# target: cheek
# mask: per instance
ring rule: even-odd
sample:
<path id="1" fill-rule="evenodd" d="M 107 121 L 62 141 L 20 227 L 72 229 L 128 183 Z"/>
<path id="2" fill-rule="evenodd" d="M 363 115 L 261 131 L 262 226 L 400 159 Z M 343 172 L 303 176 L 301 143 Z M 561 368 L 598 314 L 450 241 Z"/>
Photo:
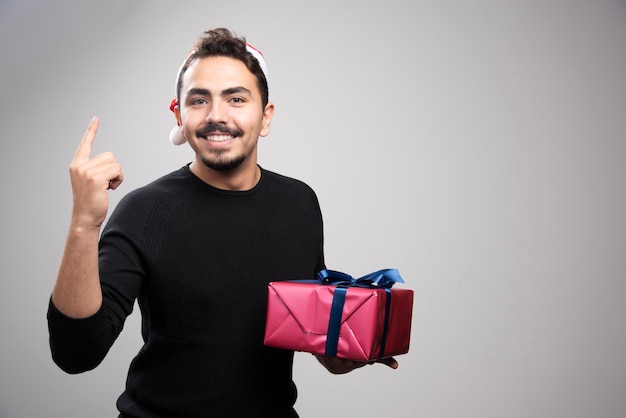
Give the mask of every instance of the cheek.
<path id="1" fill-rule="evenodd" d="M 181 125 L 185 130 L 190 131 L 195 131 L 198 127 L 202 125 L 204 119 L 196 113 L 198 112 L 187 112 L 181 116 Z"/>
<path id="2" fill-rule="evenodd" d="M 259 117 L 258 113 L 254 112 L 251 112 L 244 115 L 238 115 L 239 117 L 233 119 L 233 122 L 239 127 L 244 130 L 248 132 L 257 132 L 261 133 L 264 129 L 264 121 L 263 117 Z"/>

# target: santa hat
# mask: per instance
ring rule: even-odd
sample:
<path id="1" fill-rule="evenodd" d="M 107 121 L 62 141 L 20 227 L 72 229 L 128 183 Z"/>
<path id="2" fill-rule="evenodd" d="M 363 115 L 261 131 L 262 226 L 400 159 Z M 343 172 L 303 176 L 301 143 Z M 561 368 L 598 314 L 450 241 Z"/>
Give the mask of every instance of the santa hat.
<path id="1" fill-rule="evenodd" d="M 250 44 L 246 44 L 246 48 L 248 52 L 254 56 L 257 60 L 265 76 L 266 80 L 268 80 L 268 75 L 267 66 L 263 56 L 261 52 Z M 180 145 L 186 142 L 185 138 L 182 134 L 180 126 L 175 126 L 171 131 L 169 135 L 170 141 L 175 145 Z M 178 105 L 178 99 L 174 98 L 170 104 L 170 110 L 173 112 L 176 105 Z M 178 81 L 180 77 L 184 64 L 184 62 L 179 69 L 176 80 Z M 175 87 L 177 90 L 177 85 Z"/>

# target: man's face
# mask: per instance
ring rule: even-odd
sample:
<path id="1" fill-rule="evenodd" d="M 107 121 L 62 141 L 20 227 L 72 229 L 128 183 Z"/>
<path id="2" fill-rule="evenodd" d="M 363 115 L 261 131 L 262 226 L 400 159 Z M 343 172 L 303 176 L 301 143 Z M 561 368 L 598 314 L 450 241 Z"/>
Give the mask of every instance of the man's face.
<path id="1" fill-rule="evenodd" d="M 269 132 L 269 128 L 274 106 L 270 104 L 263 109 L 256 78 L 241 61 L 228 57 L 216 56 L 197 60 L 188 68 L 183 78 L 179 108 L 175 115 L 182 127 L 183 134 L 196 153 L 196 159 L 205 166 L 218 171 L 226 171 L 238 168 L 256 167 L 257 156 L 256 149 L 259 136 L 266 136 Z"/>

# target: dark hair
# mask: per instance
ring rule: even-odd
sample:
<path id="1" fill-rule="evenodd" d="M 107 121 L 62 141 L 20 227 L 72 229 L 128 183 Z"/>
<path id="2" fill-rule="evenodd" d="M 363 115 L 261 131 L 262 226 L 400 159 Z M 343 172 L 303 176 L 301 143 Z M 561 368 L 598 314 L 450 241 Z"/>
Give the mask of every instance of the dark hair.
<path id="1" fill-rule="evenodd" d="M 246 39 L 225 28 L 217 28 L 211 30 L 205 31 L 197 40 L 194 48 L 185 61 L 179 72 L 176 88 L 179 101 L 183 75 L 195 60 L 213 56 L 223 56 L 237 59 L 243 62 L 246 66 L 257 78 L 257 84 L 261 93 L 262 105 L 264 109 L 267 104 L 269 99 L 268 85 L 267 80 L 258 60 L 246 49 Z"/>

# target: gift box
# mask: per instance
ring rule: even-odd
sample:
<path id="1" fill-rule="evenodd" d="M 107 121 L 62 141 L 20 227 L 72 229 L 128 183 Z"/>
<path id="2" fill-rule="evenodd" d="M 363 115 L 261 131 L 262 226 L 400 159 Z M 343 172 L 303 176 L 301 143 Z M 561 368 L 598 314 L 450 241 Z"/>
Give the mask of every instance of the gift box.
<path id="1" fill-rule="evenodd" d="M 404 283 L 396 269 L 386 269 L 355 279 L 344 273 L 331 270 L 324 270 L 317 274 L 317 280 L 300 280 L 272 282 L 268 286 L 268 302 L 264 343 L 268 346 L 329 356 L 358 361 L 368 361 L 407 353 L 409 348 L 413 300 L 413 291 L 409 289 L 392 288 L 394 283 Z"/>

